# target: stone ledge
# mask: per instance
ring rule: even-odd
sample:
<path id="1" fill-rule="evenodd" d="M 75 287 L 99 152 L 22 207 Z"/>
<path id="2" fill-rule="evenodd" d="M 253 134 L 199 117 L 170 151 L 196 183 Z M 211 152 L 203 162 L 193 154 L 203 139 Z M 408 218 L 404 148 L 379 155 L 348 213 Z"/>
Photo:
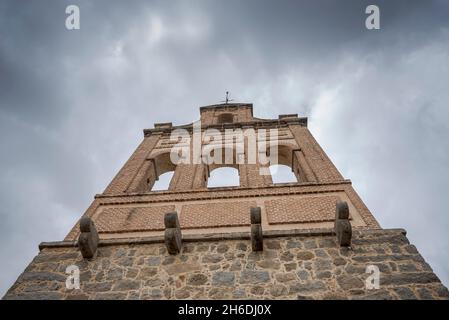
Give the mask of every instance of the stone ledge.
<path id="1" fill-rule="evenodd" d="M 252 127 L 256 128 L 271 127 L 286 127 L 289 125 L 297 125 L 305 127 L 309 126 L 308 125 L 308 117 L 296 117 L 298 118 L 274 119 L 264 119 L 254 118 L 250 121 L 246 121 L 223 124 L 202 124 L 201 128 L 202 130 L 213 129 L 233 128 Z M 144 137 L 148 137 L 154 134 L 170 134 L 173 130 L 180 129 L 184 129 L 192 133 L 193 127 L 193 123 L 190 124 L 174 126 L 170 128 L 162 127 L 156 127 L 152 129 L 144 129 L 143 131 Z"/>
<path id="2" fill-rule="evenodd" d="M 264 238 L 288 237 L 293 236 L 302 237 L 325 236 L 335 236 L 333 229 L 293 229 L 291 230 L 274 230 L 264 231 L 263 234 Z M 222 233 L 213 234 L 183 235 L 183 242 L 197 242 L 206 241 L 229 240 L 250 240 L 250 231 L 246 232 Z M 141 244 L 164 243 L 164 236 L 154 236 L 152 237 L 134 238 L 112 239 L 106 239 L 100 240 L 99 246 L 128 245 Z M 398 233 L 406 235 L 406 230 L 399 228 L 395 229 L 380 229 L 354 230 L 354 235 L 357 236 L 362 234 L 365 235 L 388 234 L 396 234 Z M 77 247 L 77 241 L 56 241 L 52 242 L 43 242 L 39 244 L 39 250 L 46 248 L 60 248 Z"/>
<path id="3" fill-rule="evenodd" d="M 171 195 L 194 194 L 207 192 L 209 194 L 213 194 L 214 192 L 233 191 L 248 191 L 257 190 L 262 195 L 262 190 L 279 189 L 287 189 L 305 187 L 315 187 L 337 185 L 345 185 L 347 184 L 352 185 L 352 181 L 349 179 L 343 179 L 343 180 L 328 182 L 304 182 L 276 184 L 262 187 L 243 187 L 239 186 L 208 188 L 181 191 L 177 190 L 176 191 L 170 190 L 154 191 L 142 193 L 117 193 L 113 194 L 109 193 L 95 194 L 94 199 L 111 198 L 117 198 L 141 196 L 148 196 Z M 299 192 L 302 193 L 318 193 L 314 191 Z M 287 191 L 285 194 L 291 194 L 296 192 Z M 234 195 L 226 197 L 229 198 L 237 197 Z M 177 200 L 171 199 L 169 201 L 175 201 Z M 252 195 L 247 196 L 252 198 Z M 329 192 L 327 189 L 325 192 Z"/>

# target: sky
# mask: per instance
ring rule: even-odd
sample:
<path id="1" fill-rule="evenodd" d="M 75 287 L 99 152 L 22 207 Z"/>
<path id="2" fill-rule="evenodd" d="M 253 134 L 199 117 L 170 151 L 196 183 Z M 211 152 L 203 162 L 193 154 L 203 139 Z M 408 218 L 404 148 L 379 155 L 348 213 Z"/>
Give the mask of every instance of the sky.
<path id="1" fill-rule="evenodd" d="M 405 228 L 408 236 L 444 283 L 449 286 L 449 199 L 447 186 L 449 179 L 449 1 L 368 1 L 293 1 L 237 0 L 105 1 L 28 1 L 0 0 L 0 222 L 0 296 L 2 296 L 37 253 L 39 242 L 62 240 L 96 195 L 100 194 L 143 138 L 142 129 L 153 127 L 154 122 L 172 122 L 176 125 L 191 123 L 199 118 L 199 107 L 220 102 L 228 90 L 235 101 L 254 103 L 254 117 L 275 118 L 280 114 L 295 113 L 309 118 L 308 127 L 345 178 L 351 179 L 354 187 L 384 228 Z M 380 8 L 380 30 L 365 29 L 365 7 L 374 3 Z M 73 3 L 80 8 L 80 30 L 67 30 L 65 7 Z"/>

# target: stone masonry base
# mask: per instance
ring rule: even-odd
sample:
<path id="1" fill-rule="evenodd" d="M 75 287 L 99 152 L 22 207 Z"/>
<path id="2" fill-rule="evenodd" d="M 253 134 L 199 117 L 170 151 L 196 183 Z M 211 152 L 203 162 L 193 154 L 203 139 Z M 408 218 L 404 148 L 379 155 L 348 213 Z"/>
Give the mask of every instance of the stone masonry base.
<path id="1" fill-rule="evenodd" d="M 164 245 L 158 241 L 143 243 L 109 243 L 99 247 L 96 257 L 90 260 L 83 260 L 77 248 L 67 244 L 45 246 L 2 299 L 449 299 L 449 293 L 413 245 L 409 244 L 403 229 L 358 231 L 354 233 L 352 248 L 339 248 L 331 232 L 321 235 L 311 233 L 307 236 L 303 234 L 284 236 L 280 235 L 264 239 L 264 251 L 255 253 L 251 251 L 251 242 L 244 237 L 223 239 L 208 239 L 184 242 L 182 253 L 174 256 L 168 254 Z M 365 273 L 367 265 L 377 265 L 380 270 L 380 289 L 365 289 L 365 280 L 370 274 Z M 75 264 L 80 268 L 80 289 L 66 289 L 66 267 Z"/>

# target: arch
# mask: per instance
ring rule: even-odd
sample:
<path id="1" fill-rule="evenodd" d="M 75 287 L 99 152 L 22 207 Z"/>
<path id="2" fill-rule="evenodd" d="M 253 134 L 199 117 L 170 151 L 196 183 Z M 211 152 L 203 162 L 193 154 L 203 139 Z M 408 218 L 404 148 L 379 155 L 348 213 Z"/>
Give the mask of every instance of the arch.
<path id="1" fill-rule="evenodd" d="M 170 152 L 165 152 L 159 154 L 152 158 L 151 158 L 153 170 L 149 173 L 149 177 L 147 179 L 147 184 L 150 191 L 164 190 L 168 190 L 170 185 L 171 180 L 174 176 L 174 172 L 176 169 L 176 165 L 171 161 L 170 156 Z"/>
<path id="2" fill-rule="evenodd" d="M 291 167 L 286 165 L 280 164 L 276 164 L 278 165 L 272 165 L 269 167 L 273 184 L 286 183 L 294 183 L 298 182 L 298 180 L 296 176 L 292 171 Z"/>
<path id="3" fill-rule="evenodd" d="M 172 179 L 174 174 L 174 171 L 169 171 L 159 175 L 158 179 L 154 182 L 152 188 L 151 186 L 151 191 L 157 191 L 168 190 Z"/>
<path id="4" fill-rule="evenodd" d="M 231 166 L 220 166 L 222 167 L 217 167 L 210 172 L 209 178 L 207 182 L 207 188 L 223 187 L 240 186 L 239 170 Z"/>
<path id="5" fill-rule="evenodd" d="M 218 146 L 211 145 L 203 147 L 203 157 L 207 157 L 210 156 L 210 160 L 208 160 L 213 162 L 208 162 L 209 173 L 218 168 L 225 167 L 230 167 L 234 168 L 238 170 L 240 164 L 242 163 L 243 159 L 239 159 L 242 155 L 241 154 L 239 158 L 237 147 L 236 149 L 235 145 L 229 146 L 230 145 Z M 218 154 L 221 153 L 221 156 Z"/>
<path id="6" fill-rule="evenodd" d="M 159 176 L 164 173 L 170 171 L 174 171 L 176 167 L 176 165 L 171 161 L 170 157 L 170 153 L 169 151 L 156 155 L 158 156 L 153 157 L 156 168 L 157 175 Z"/>
<path id="7" fill-rule="evenodd" d="M 277 163 L 270 163 L 270 165 L 280 164 L 281 165 L 285 165 L 291 167 L 292 167 L 292 154 L 293 150 L 292 146 L 283 144 L 277 144 Z M 272 148 L 268 148 L 267 152 L 267 156 L 271 156 Z M 273 151 L 275 150 L 273 147 Z"/>
<path id="8" fill-rule="evenodd" d="M 217 116 L 217 123 L 220 124 L 229 123 L 233 123 L 234 121 L 234 115 L 231 113 L 222 113 Z"/>
<path id="9" fill-rule="evenodd" d="M 270 160 L 269 169 L 272 176 L 272 180 L 274 184 L 279 183 L 283 183 L 300 182 L 305 179 L 300 177 L 302 177 L 302 173 L 299 167 L 295 161 L 293 152 L 295 149 L 292 144 L 282 144 L 280 143 L 276 145 L 277 149 L 277 161 L 271 163 L 271 158 Z M 268 157 L 272 151 L 273 153 L 275 149 L 268 148 L 267 155 Z M 289 174 L 287 171 L 287 167 L 290 172 Z"/>
<path id="10" fill-rule="evenodd" d="M 234 145 L 229 145 L 213 146 L 215 145 L 206 146 L 203 150 L 203 156 L 210 156 L 209 162 L 207 164 L 208 172 L 206 184 L 208 188 L 218 187 L 241 186 L 239 166 L 244 159 L 242 159 L 243 154 L 238 154 L 238 148 Z"/>

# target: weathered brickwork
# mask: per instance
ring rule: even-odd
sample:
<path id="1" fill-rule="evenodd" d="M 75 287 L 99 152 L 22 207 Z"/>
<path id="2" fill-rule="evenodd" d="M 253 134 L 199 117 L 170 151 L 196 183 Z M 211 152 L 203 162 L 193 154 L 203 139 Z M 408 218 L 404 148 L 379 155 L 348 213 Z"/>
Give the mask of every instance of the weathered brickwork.
<path id="1" fill-rule="evenodd" d="M 184 164 L 174 165 L 170 163 L 170 148 L 174 146 L 174 142 L 170 140 L 170 132 L 174 127 L 169 123 L 155 124 L 155 128 L 145 130 L 144 140 L 103 193 L 97 197 L 85 214 L 102 225 L 99 229 L 100 233 L 125 232 L 143 230 L 161 230 L 161 218 L 160 214 L 150 221 L 143 216 L 150 215 L 151 208 L 143 209 L 142 218 L 131 212 L 126 219 L 124 214 L 109 214 L 107 224 L 104 220 L 105 214 L 98 214 L 104 205 L 110 206 L 118 205 L 117 209 L 107 208 L 113 212 L 127 212 L 121 205 L 126 203 L 149 204 L 162 207 L 167 202 L 195 201 L 194 204 L 180 203 L 178 209 L 186 212 L 185 216 L 180 212 L 185 227 L 206 228 L 247 225 L 246 212 L 242 211 L 238 214 L 231 212 L 230 217 L 222 218 L 222 210 L 208 210 L 209 200 L 232 198 L 236 205 L 246 209 L 245 203 L 256 200 L 249 198 L 290 194 L 304 194 L 332 189 L 344 190 L 348 199 L 335 194 L 335 200 L 349 200 L 363 221 L 354 227 L 379 228 L 378 223 L 346 180 L 341 175 L 307 129 L 305 118 L 299 118 L 295 115 L 281 115 L 277 121 L 254 118 L 251 104 L 230 104 L 201 107 L 201 124 L 203 129 L 212 128 L 222 132 L 227 129 L 238 129 L 267 130 L 267 137 L 270 129 L 278 129 L 278 153 L 279 163 L 290 166 L 299 181 L 295 184 L 274 185 L 270 175 L 260 175 L 261 164 L 243 164 L 233 165 L 239 170 L 240 186 L 236 188 L 207 189 L 208 174 L 216 167 L 203 164 Z M 326 200 L 329 196 L 324 194 L 322 200 L 316 201 L 317 207 L 313 208 L 303 200 L 297 205 L 282 199 L 280 208 L 274 208 L 271 204 L 277 201 L 272 199 L 263 200 L 260 205 L 268 204 L 268 223 L 277 224 L 330 221 L 334 212 L 333 204 Z M 174 169 L 174 174 L 167 191 L 151 192 L 151 188 L 160 174 Z M 65 239 L 76 239 L 79 233 L 77 223 Z M 194 222 L 189 218 L 193 213 L 198 219 Z M 248 161 L 248 150 L 245 148 L 244 159 Z M 191 130 L 192 124 L 180 128 Z M 211 142 L 204 139 L 206 145 Z"/>
<path id="2" fill-rule="evenodd" d="M 267 238 L 264 243 L 264 252 L 252 252 L 250 240 L 204 241 L 185 243 L 181 254 L 174 256 L 168 254 L 163 244 L 102 246 L 93 260 L 83 260 L 77 248 L 46 248 L 38 255 L 5 296 L 6 299 L 238 299 L 442 299 L 449 299 L 449 292 L 441 283 L 430 267 L 400 230 L 380 230 L 373 232 L 367 231 L 357 234 L 350 249 L 337 247 L 334 236 Z M 81 274 L 81 288 L 70 290 L 65 288 L 66 275 L 65 268 L 73 263 L 79 266 Z M 380 288 L 369 290 L 365 289 L 366 267 L 371 264 L 380 268 Z"/>
<path id="3" fill-rule="evenodd" d="M 304 127 L 300 126 L 289 126 L 294 136 L 306 158 L 307 162 L 313 171 L 319 182 L 337 181 L 343 179 L 342 175 L 338 171 L 322 149 L 313 137 L 308 129 Z"/>
<path id="4" fill-rule="evenodd" d="M 333 221 L 335 218 L 335 205 L 339 198 L 335 196 L 323 196 L 319 197 L 287 198 L 266 201 L 265 206 L 267 211 L 268 221 L 271 224 L 276 224 L 304 222 L 310 222 Z"/>
<path id="5" fill-rule="evenodd" d="M 236 123 L 241 122 L 247 122 L 252 121 L 252 105 L 240 104 L 241 105 L 237 104 L 233 105 L 229 105 L 228 107 L 215 108 L 215 106 L 201 107 L 201 121 L 203 125 L 212 125 L 221 124 L 224 123 L 220 121 L 220 116 L 224 114 L 232 114 L 232 122 Z"/>
<path id="6" fill-rule="evenodd" d="M 42 243 L 40 252 L 4 297 L 8 299 L 449 299 L 449 293 L 401 230 L 383 230 L 352 186 L 339 172 L 307 128 L 307 119 L 294 114 L 280 115 L 278 119 L 261 119 L 253 117 L 252 104 L 223 104 L 200 108 L 201 130 L 214 129 L 214 135 L 233 129 L 267 132 L 267 137 L 257 136 L 258 142 L 264 142 L 275 133 L 268 131 L 275 128 L 278 134 L 277 144 L 257 153 L 257 158 L 268 155 L 277 149 L 278 163 L 290 167 L 297 179 L 296 183 L 273 184 L 272 176 L 261 174 L 261 170 L 268 170 L 268 164 L 248 163 L 249 145 L 233 155 L 234 163 L 228 165 L 238 170 L 240 186 L 236 187 L 207 188 L 208 176 L 222 164 L 173 164 L 170 159 L 170 151 L 178 141 L 169 141 L 172 129 L 185 129 L 190 138 L 198 137 L 203 145 L 215 151 L 218 142 L 195 131 L 197 123 L 174 127 L 171 123 L 159 123 L 144 131 L 144 139 L 102 194 L 97 195 L 83 216 L 95 232 L 89 234 L 96 241 L 94 246 L 76 246 L 80 233 L 79 221 L 61 242 Z M 66 267 L 77 264 L 81 272 L 81 288 L 76 290 L 65 289 Z M 368 265 L 378 266 L 381 273 L 379 289 L 368 290 L 365 286 Z M 172 170 L 174 174 L 166 191 L 150 191 L 161 175 Z M 345 208 L 344 229 L 334 228 L 337 202 Z M 236 150 L 231 138 L 226 138 L 222 150 Z M 256 223 L 250 221 L 250 210 L 258 213 L 257 232 L 252 232 Z M 164 218 L 169 211 L 176 219 L 170 222 Z M 80 248 L 85 256 L 92 259 L 82 259 Z M 236 162 L 237 158 L 244 159 L 245 163 Z M 339 247 L 349 245 L 353 234 L 351 247 Z"/>
<path id="7" fill-rule="evenodd" d="M 131 231 L 154 230 L 164 230 L 163 219 L 165 213 L 174 211 L 175 207 L 172 205 L 167 205 L 163 206 L 143 207 L 119 207 L 107 208 L 102 211 L 98 219 L 96 219 L 97 228 L 99 232 L 118 232 Z"/>
<path id="8" fill-rule="evenodd" d="M 106 189 L 104 193 L 108 194 L 121 193 L 126 192 L 132 181 L 138 173 L 140 168 L 144 163 L 146 158 L 150 151 L 158 141 L 159 137 L 158 134 L 154 136 L 145 138 L 124 166 Z"/>
<path id="9" fill-rule="evenodd" d="M 211 200 L 223 199 L 227 203 L 231 203 L 226 200 L 232 200 L 232 202 L 248 202 L 249 199 L 263 199 L 265 197 L 275 197 L 305 196 L 316 196 L 322 194 L 324 198 L 329 193 L 345 193 L 365 223 L 356 228 L 379 228 L 379 225 L 368 209 L 353 190 L 352 185 L 347 181 L 342 183 L 316 184 L 299 184 L 301 185 L 290 184 L 271 186 L 264 188 L 249 188 L 233 187 L 204 190 L 176 192 L 166 191 L 148 193 L 111 196 L 100 196 L 95 199 L 95 206 L 89 208 L 86 215 L 92 218 L 101 205 L 114 206 L 119 207 L 123 205 L 128 206 L 134 204 L 155 206 L 176 203 L 180 203 L 180 212 L 182 217 L 184 207 L 183 203 L 193 201 L 209 204 Z M 314 218 L 310 221 L 330 221 L 322 217 L 333 217 L 336 209 L 328 207 L 326 213 L 322 210 L 313 210 L 314 215 L 300 207 L 293 207 L 294 212 L 289 212 L 285 217 L 289 214 L 291 220 L 286 220 L 282 224 L 305 221 L 300 218 L 305 215 Z M 208 216 L 212 220 L 207 220 L 203 219 L 195 224 L 195 228 L 206 227 L 211 227 L 210 221 L 219 221 L 224 218 L 219 217 L 218 211 L 209 210 L 207 205 L 203 205 L 199 203 L 194 205 L 197 217 Z M 237 215 L 231 215 L 225 219 L 233 220 L 226 225 L 242 225 L 240 220 L 245 218 L 249 211 L 242 212 Z M 158 230 L 149 224 L 154 223 L 160 226 L 163 220 L 153 221 L 139 227 L 138 230 Z M 75 240 L 79 234 L 79 227 L 75 226 L 67 236 L 65 240 Z M 270 222 L 279 224 L 279 222 L 274 220 Z M 264 206 L 265 201 L 262 201 L 261 206 Z M 123 220 L 119 220 L 118 225 Z"/>
<path id="10" fill-rule="evenodd" d="M 177 166 L 176 170 L 171 182 L 170 186 L 170 190 L 189 190 L 205 188 L 206 187 L 205 170 L 205 166 L 197 164 L 195 165 L 186 165 L 182 164 Z"/>
<path id="11" fill-rule="evenodd" d="M 187 205 L 183 207 L 181 215 L 181 227 L 186 228 L 213 227 L 236 226 L 242 226 L 250 224 L 249 214 L 250 208 L 256 206 L 256 202 L 252 201 L 246 201 L 244 202 L 225 202 L 191 205 Z"/>

